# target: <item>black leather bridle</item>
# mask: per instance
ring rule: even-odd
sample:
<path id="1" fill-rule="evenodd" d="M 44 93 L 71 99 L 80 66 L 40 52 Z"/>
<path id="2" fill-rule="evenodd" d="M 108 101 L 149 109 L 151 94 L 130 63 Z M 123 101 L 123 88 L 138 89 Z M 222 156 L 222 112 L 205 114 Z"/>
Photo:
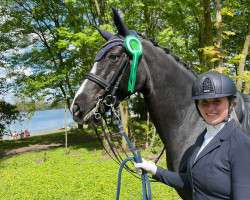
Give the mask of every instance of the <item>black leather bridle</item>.
<path id="1" fill-rule="evenodd" d="M 101 116 L 105 111 L 104 104 L 107 106 L 111 106 L 115 104 L 117 100 L 116 93 L 122 78 L 126 71 L 128 67 L 130 62 L 130 58 L 126 51 L 125 57 L 122 62 L 118 69 L 109 82 L 105 80 L 101 77 L 95 74 L 91 73 L 86 74 L 85 79 L 91 80 L 92 81 L 96 83 L 104 89 L 104 90 L 100 96 L 99 95 L 99 99 L 97 103 L 99 108 L 98 107 L 98 112 L 95 113 L 95 117 L 98 118 L 102 117 Z M 110 42 L 111 41 L 107 42 L 110 43 Z M 104 47 L 106 45 L 105 43 Z"/>

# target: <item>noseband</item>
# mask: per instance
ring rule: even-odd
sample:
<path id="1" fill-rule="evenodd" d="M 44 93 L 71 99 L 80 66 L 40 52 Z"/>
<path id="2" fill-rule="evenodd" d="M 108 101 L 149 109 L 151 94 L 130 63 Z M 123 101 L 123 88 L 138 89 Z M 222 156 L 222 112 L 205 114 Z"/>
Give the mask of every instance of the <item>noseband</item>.
<path id="1" fill-rule="evenodd" d="M 116 92 L 118 88 L 122 78 L 126 71 L 128 67 L 130 62 L 130 58 L 128 54 L 126 52 L 125 57 L 122 62 L 118 69 L 109 82 L 105 80 L 101 77 L 95 74 L 91 73 L 86 74 L 85 79 L 88 79 L 96 83 L 104 89 L 104 90 L 100 96 L 99 95 L 99 99 L 97 103 L 98 108 L 98 112 L 95 113 L 95 118 L 100 119 L 102 113 L 103 114 L 105 112 L 104 105 L 105 103 L 105 105 L 110 107 L 114 105 L 116 102 L 117 101 Z M 110 43 L 111 41 L 107 42 Z"/>

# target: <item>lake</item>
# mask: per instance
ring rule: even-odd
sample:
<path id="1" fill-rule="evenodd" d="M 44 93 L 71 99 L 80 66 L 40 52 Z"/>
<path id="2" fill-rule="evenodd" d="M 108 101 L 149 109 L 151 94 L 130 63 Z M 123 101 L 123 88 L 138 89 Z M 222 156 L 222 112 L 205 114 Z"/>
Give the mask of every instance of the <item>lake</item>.
<path id="1" fill-rule="evenodd" d="M 29 131 L 31 136 L 39 134 L 53 131 L 57 131 L 60 128 L 65 126 L 65 112 L 64 108 L 59 110 L 54 110 L 36 111 L 33 116 L 31 120 L 26 119 L 28 118 L 24 118 L 23 117 L 24 121 L 20 123 L 21 122 L 15 121 L 10 125 L 10 129 L 13 133 L 14 129 L 18 134 L 22 129 L 23 132 L 26 128 Z M 66 112 L 66 122 L 67 126 L 72 125 L 72 124 L 77 125 L 73 120 L 71 113 L 67 109 Z M 4 139 L 8 139 L 10 138 L 5 136 Z"/>

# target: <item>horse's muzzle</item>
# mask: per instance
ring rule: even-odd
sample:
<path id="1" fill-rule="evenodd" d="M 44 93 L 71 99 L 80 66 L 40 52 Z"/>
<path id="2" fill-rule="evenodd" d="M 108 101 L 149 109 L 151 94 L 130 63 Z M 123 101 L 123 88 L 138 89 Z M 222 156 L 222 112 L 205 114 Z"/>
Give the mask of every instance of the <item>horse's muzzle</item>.
<path id="1" fill-rule="evenodd" d="M 83 118 L 83 112 L 78 104 L 74 104 L 71 110 L 74 121 L 78 122 L 79 124 L 81 122 L 82 124 Z"/>

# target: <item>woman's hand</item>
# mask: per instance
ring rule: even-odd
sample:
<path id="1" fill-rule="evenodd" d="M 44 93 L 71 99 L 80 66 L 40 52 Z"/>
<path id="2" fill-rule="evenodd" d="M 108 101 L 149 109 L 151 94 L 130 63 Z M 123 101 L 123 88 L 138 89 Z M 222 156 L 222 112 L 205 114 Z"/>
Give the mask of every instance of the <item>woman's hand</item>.
<path id="1" fill-rule="evenodd" d="M 142 163 L 138 163 L 134 162 L 135 169 L 138 174 L 141 175 L 142 173 L 142 169 L 149 173 L 153 175 L 155 175 L 157 170 L 157 167 L 153 161 L 147 161 L 142 158 Z"/>

